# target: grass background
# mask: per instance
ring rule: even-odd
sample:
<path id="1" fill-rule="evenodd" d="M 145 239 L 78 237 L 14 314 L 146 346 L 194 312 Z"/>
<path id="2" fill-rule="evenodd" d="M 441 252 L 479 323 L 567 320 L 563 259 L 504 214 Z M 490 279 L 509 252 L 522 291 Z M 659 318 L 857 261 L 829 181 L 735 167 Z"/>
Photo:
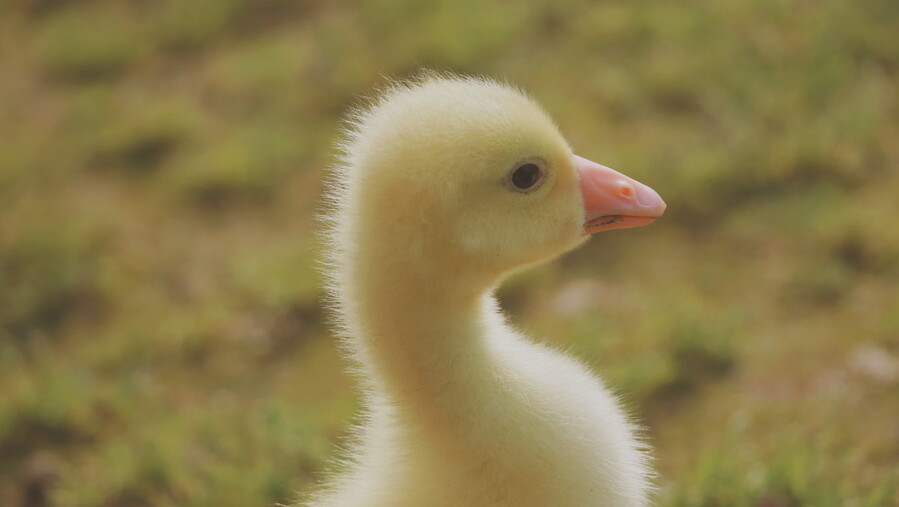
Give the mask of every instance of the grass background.
<path id="1" fill-rule="evenodd" d="M 528 332 L 576 352 L 599 371 L 642 419 L 656 454 L 661 506 L 899 506 L 899 46 L 899 4 L 893 0 L 567 1 L 539 3 L 387 0 L 176 0 L 144 1 L 2 0 L 0 9 L 0 504 L 12 506 L 271 505 L 312 486 L 357 404 L 319 307 L 312 217 L 343 111 L 388 76 L 405 76 L 424 66 L 505 78 L 530 91 L 551 113 L 578 152 L 653 185 L 670 205 L 665 218 L 649 228 L 605 234 L 574 254 L 513 280 L 501 293 L 505 307 Z"/>

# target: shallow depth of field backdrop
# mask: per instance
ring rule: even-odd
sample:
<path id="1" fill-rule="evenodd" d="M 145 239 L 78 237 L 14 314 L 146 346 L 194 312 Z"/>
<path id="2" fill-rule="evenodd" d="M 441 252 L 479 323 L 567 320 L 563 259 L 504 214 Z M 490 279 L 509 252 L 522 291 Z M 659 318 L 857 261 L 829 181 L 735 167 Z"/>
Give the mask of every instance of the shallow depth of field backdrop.
<path id="1" fill-rule="evenodd" d="M 499 295 L 515 322 L 535 336 L 576 353 L 603 375 L 645 424 L 659 470 L 657 502 L 663 506 L 899 506 L 899 3 L 894 0 L 556 1 L 543 5 L 506 2 L 215 0 L 122 1 L 6 0 L 0 3 L 0 506 L 263 506 L 291 500 L 320 474 L 357 405 L 324 319 L 315 265 L 314 214 L 342 112 L 389 76 L 404 77 L 422 66 L 502 77 L 528 90 L 548 109 L 577 151 L 653 185 L 668 202 L 668 214 L 651 227 L 602 234 L 574 254 L 512 280 Z"/>

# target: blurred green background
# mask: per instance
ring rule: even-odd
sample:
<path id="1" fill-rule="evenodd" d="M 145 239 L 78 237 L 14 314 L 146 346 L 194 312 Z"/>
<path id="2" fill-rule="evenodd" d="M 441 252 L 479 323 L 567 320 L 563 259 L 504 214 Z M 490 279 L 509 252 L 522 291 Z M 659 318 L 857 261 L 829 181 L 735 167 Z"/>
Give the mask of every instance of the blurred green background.
<path id="1" fill-rule="evenodd" d="M 643 422 L 655 453 L 661 506 L 899 506 L 899 3 L 894 0 L 564 1 L 537 3 L 458 1 L 135 0 L 131 1 L 2 0 L 0 15 L 0 506 L 274 505 L 311 486 L 340 440 L 357 403 L 320 306 L 313 217 L 343 112 L 387 77 L 405 77 L 423 66 L 499 77 L 529 90 L 555 118 L 577 152 L 651 184 L 668 201 L 668 214 L 652 227 L 603 234 L 578 252 L 512 280 L 501 293 L 504 306 L 524 330 L 576 353 L 601 373 Z"/>

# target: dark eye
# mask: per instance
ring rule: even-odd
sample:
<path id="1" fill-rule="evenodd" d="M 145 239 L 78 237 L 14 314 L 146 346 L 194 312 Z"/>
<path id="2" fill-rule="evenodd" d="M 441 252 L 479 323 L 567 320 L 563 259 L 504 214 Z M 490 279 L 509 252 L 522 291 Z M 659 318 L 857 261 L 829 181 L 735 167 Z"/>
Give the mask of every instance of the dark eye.
<path id="1" fill-rule="evenodd" d="M 543 178 L 543 171 L 539 166 L 533 163 L 526 163 L 515 169 L 511 175 L 511 183 L 516 190 L 524 191 L 531 190 L 541 182 Z"/>

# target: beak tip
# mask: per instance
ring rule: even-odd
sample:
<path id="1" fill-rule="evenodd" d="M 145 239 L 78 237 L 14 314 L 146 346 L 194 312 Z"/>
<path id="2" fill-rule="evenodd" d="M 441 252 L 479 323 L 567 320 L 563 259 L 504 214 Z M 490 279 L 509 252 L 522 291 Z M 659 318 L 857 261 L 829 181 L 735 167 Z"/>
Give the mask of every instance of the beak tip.
<path id="1" fill-rule="evenodd" d="M 655 216 L 659 217 L 663 216 L 667 208 L 667 204 L 658 194 L 654 192 L 657 199 L 657 202 L 653 204 L 653 209 Z"/>
<path id="2" fill-rule="evenodd" d="M 649 216 L 659 217 L 663 215 L 667 207 L 665 202 L 656 191 L 647 185 L 637 182 L 639 189 L 636 193 L 640 200 L 635 200 L 639 207 L 644 209 Z"/>

